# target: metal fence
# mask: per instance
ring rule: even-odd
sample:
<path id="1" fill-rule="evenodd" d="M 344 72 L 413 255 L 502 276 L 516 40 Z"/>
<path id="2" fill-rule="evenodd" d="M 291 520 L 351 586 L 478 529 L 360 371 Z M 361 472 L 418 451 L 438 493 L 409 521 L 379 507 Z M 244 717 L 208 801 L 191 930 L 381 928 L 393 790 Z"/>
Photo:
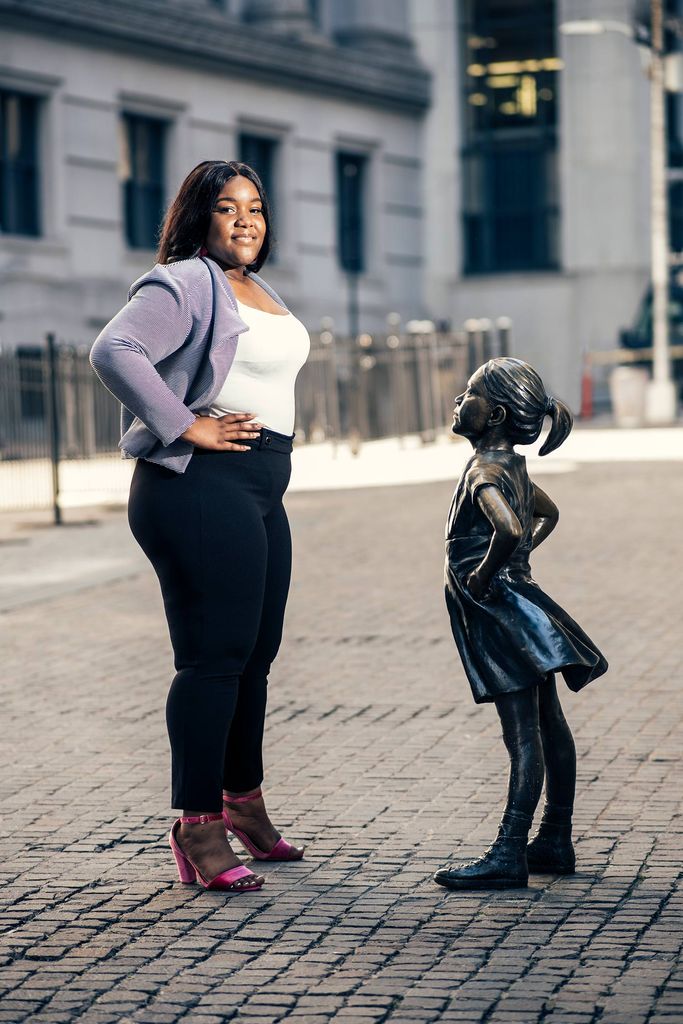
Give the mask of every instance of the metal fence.
<path id="1" fill-rule="evenodd" d="M 438 332 L 430 322 L 413 322 L 411 331 L 359 336 L 354 340 L 336 336 L 330 329 L 311 336 L 311 355 L 296 380 L 297 443 L 347 440 L 356 452 L 364 440 L 417 433 L 427 443 L 450 422 L 454 395 L 460 392 L 473 368 L 492 355 L 505 353 L 508 348 L 509 321 L 501 319 L 494 328 L 489 321 L 468 321 L 462 331 Z M 102 504 L 125 501 L 133 460 L 122 460 L 118 449 L 120 406 L 98 381 L 89 364 L 89 346 L 66 344 L 50 334 L 43 345 L 0 354 L 0 510 L 53 507 L 57 523 L 65 506 Z"/>

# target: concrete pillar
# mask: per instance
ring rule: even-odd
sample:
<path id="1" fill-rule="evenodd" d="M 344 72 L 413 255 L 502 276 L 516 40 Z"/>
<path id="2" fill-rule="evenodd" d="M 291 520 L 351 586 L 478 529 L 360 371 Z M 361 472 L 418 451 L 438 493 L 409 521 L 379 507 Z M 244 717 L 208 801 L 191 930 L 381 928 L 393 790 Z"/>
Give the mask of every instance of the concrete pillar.
<path id="1" fill-rule="evenodd" d="M 412 54 L 413 45 L 410 33 L 409 0 L 333 0 L 332 9 L 332 28 L 337 42 L 367 51 Z"/>
<path id="2" fill-rule="evenodd" d="M 633 24 L 637 0 L 558 0 L 558 23 L 585 19 L 602 22 L 607 30 L 593 35 L 558 35 L 559 55 L 565 65 L 560 75 L 559 157 L 562 246 L 562 268 L 572 288 L 568 312 L 570 342 L 563 351 L 565 379 L 578 381 L 581 350 L 617 348 L 620 329 L 631 324 L 649 277 L 649 85 L 637 46 L 628 33 Z"/>
<path id="3" fill-rule="evenodd" d="M 647 264 L 648 182 L 648 81 L 641 69 L 639 51 L 633 40 L 614 28 L 596 35 L 559 35 L 560 56 L 564 65 L 561 80 L 560 154 L 562 189 L 563 265 L 566 270 L 619 267 L 642 267 Z M 558 22 L 585 19 L 628 26 L 633 24 L 634 0 L 558 0 Z"/>
<path id="4" fill-rule="evenodd" d="M 308 0 L 251 0 L 245 5 L 243 17 L 245 21 L 251 24 L 262 25 L 266 31 L 299 38 L 314 35 L 315 29 Z"/>
<path id="5" fill-rule="evenodd" d="M 459 117 L 461 87 L 459 81 L 456 4 L 443 4 L 441 0 L 411 0 L 412 31 L 416 42 L 418 57 L 434 76 L 432 102 L 422 124 L 422 151 L 424 155 L 422 187 L 423 217 L 424 287 L 425 313 L 431 319 L 450 320 L 452 316 L 453 298 L 461 260 L 461 201 Z"/>

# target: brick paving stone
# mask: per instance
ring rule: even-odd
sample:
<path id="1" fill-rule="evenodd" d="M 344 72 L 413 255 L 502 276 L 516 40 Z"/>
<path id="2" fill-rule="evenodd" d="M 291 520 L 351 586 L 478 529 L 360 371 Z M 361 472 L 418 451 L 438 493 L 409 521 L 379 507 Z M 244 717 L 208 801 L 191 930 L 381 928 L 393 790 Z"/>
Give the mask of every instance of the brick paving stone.
<path id="1" fill-rule="evenodd" d="M 682 480 L 678 467 L 654 464 L 594 465 L 540 479 L 563 510 L 559 533 L 534 555 L 537 578 L 592 634 L 610 658 L 611 673 L 579 695 L 562 696 L 579 750 L 579 795 L 575 819 L 579 870 L 575 877 L 534 876 L 526 892 L 449 894 L 433 886 L 429 875 L 448 858 L 475 856 L 494 834 L 505 789 L 506 763 L 494 711 L 473 705 L 450 635 L 441 592 L 443 522 L 451 491 L 445 484 L 289 496 L 296 562 L 283 649 L 271 677 L 266 755 L 268 803 L 285 833 L 308 843 L 307 858 L 298 865 L 262 864 L 268 882 L 261 893 L 238 898 L 179 887 L 168 854 L 168 760 L 163 709 L 172 664 L 156 579 L 132 541 L 122 514 L 106 513 L 100 526 L 70 526 L 68 548 L 84 560 L 107 548 L 107 577 L 59 587 L 41 582 L 42 563 L 60 551 L 63 534 L 54 528 L 25 534 L 26 587 L 16 601 L 3 590 L 3 751 L 0 757 L 0 922 L 0 1024 L 147 1024 L 344 1020 L 412 1024 L 682 1024 L 683 1010 L 680 760 L 681 698 L 680 587 Z"/>

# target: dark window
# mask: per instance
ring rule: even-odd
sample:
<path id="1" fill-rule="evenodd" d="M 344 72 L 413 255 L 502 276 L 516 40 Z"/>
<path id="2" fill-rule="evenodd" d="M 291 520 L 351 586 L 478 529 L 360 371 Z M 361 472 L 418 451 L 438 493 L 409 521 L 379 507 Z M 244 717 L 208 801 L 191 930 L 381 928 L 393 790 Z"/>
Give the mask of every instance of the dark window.
<path id="1" fill-rule="evenodd" d="M 667 160 L 669 171 L 669 235 L 670 251 L 679 254 L 683 253 L 683 105 L 681 93 L 676 92 L 666 92 Z M 667 53 L 680 53 L 683 46 L 678 34 L 668 29 L 665 33 L 665 49 Z M 680 9 L 683 5 L 679 0 L 666 0 L 664 8 L 665 14 L 673 18 L 680 17 Z"/>
<path id="2" fill-rule="evenodd" d="M 38 98 L 10 91 L 0 90 L 0 230 L 5 233 L 35 236 L 40 233 L 40 217 L 38 191 Z"/>
<path id="3" fill-rule="evenodd" d="M 336 159 L 337 215 L 337 247 L 340 266 L 345 270 L 352 273 L 362 273 L 365 269 L 364 216 L 364 195 L 367 158 L 362 155 L 338 151 Z"/>
<path id="4" fill-rule="evenodd" d="M 273 236 L 277 236 L 277 225 L 276 168 L 278 141 L 274 139 L 248 133 L 242 133 L 239 137 L 239 147 L 240 161 L 249 165 L 254 169 L 260 178 L 270 205 Z M 269 263 L 277 263 L 278 257 L 277 248 L 272 248 Z"/>
<path id="5" fill-rule="evenodd" d="M 462 26 L 464 126 L 463 169 L 464 265 L 467 273 L 555 268 L 559 262 L 559 214 L 556 155 L 557 73 L 561 66 L 555 48 L 554 2 L 550 0 L 465 0 Z"/>
<path id="6" fill-rule="evenodd" d="M 240 161 L 249 165 L 256 171 L 262 183 L 270 204 L 275 206 L 275 190 L 276 186 L 275 173 L 276 154 L 278 144 L 277 140 L 261 136 L 246 133 L 242 133 L 239 138 Z"/>
<path id="7" fill-rule="evenodd" d="M 125 113 L 122 118 L 122 157 L 121 176 L 122 180 L 126 239 L 131 248 L 156 248 L 158 233 L 164 210 L 164 150 L 166 123 L 158 119 Z"/>

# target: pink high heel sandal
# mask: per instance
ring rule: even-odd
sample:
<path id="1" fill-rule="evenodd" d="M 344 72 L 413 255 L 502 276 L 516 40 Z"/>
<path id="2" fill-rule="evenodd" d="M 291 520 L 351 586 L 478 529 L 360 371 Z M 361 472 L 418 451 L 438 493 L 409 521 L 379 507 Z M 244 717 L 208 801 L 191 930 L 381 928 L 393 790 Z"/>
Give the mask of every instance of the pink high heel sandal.
<path id="1" fill-rule="evenodd" d="M 228 803 L 242 803 L 257 799 L 263 795 L 260 787 L 256 792 L 250 795 L 236 797 L 224 798 L 223 818 L 227 830 L 237 837 L 246 849 L 255 859 L 265 861 L 294 861 L 301 860 L 304 855 L 304 847 L 296 847 L 282 838 L 277 841 L 270 851 L 265 852 L 255 845 L 245 832 L 235 826 L 230 816 L 229 808 L 224 805 Z"/>
<path id="2" fill-rule="evenodd" d="M 176 833 L 180 823 L 199 824 L 222 819 L 222 813 L 217 813 L 191 817 L 180 817 L 174 823 L 169 834 L 169 843 L 176 861 L 180 881 L 185 884 L 192 884 L 197 882 L 207 890 L 216 890 L 229 891 L 237 893 L 259 890 L 263 883 L 235 886 L 237 880 L 250 876 L 256 880 L 257 876 L 243 865 L 221 872 L 209 881 L 203 876 L 198 868 L 180 848 L 176 839 Z"/>

